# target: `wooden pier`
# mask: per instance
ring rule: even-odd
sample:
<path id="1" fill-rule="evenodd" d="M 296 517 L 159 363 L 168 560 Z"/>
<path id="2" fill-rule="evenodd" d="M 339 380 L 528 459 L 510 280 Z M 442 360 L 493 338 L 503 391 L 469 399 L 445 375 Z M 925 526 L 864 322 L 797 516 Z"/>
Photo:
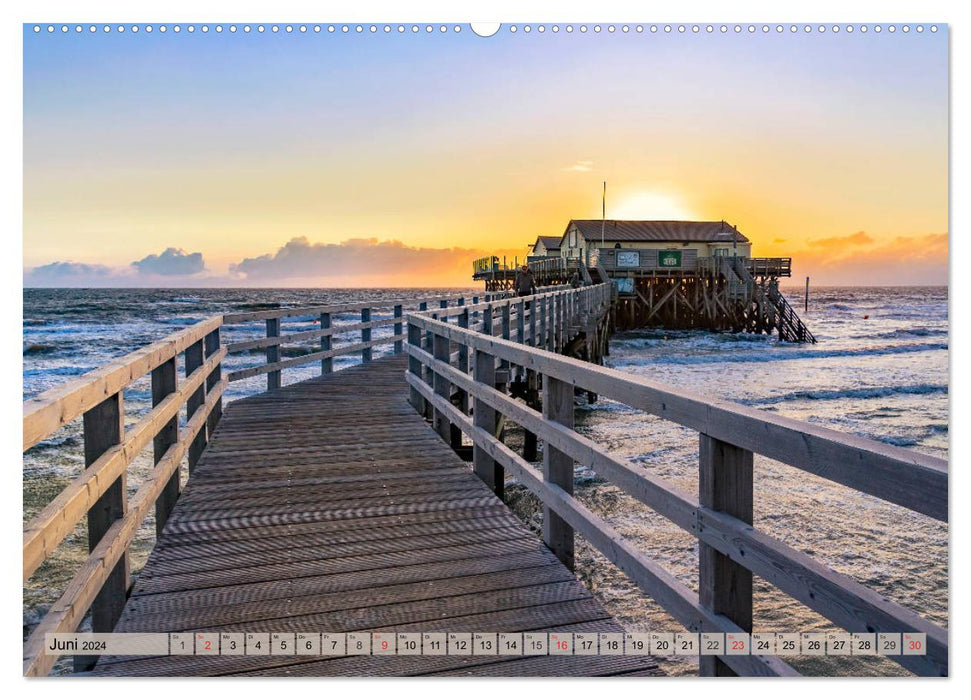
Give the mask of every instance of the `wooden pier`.
<path id="1" fill-rule="evenodd" d="M 24 451 L 82 417 L 86 470 L 24 527 L 23 575 L 25 583 L 83 519 L 87 521 L 91 554 L 24 645 L 24 675 L 47 675 L 56 659 L 43 653 L 44 633 L 76 631 L 90 610 L 93 631 L 324 632 L 367 631 L 620 631 L 620 627 L 572 574 L 575 535 L 581 535 L 691 632 L 744 632 L 759 628 L 752 612 L 752 575 L 757 575 L 849 632 L 924 632 L 927 655 L 889 657 L 917 675 L 948 675 L 948 631 L 752 527 L 755 452 L 935 519 L 947 521 L 947 465 L 943 460 L 650 382 L 597 365 L 613 301 L 608 283 L 556 289 L 528 297 L 385 302 L 248 312 L 211 318 L 24 403 Z M 187 656 L 75 658 L 76 667 L 100 675 L 658 675 L 657 662 L 647 657 L 370 656 L 325 658 L 293 656 Z M 609 398 L 698 432 L 699 486 L 697 495 L 682 492 L 572 430 L 575 394 Z M 698 592 L 668 573 L 573 496 L 573 464 L 582 463 L 699 539 Z M 775 656 L 728 655 L 701 659 L 704 675 L 794 675 L 792 668 Z M 542 541 L 522 525 L 501 501 L 507 472 L 544 503 Z M 154 508 L 159 536 L 145 567 L 132 586 L 127 554 L 139 525 Z M 124 390 L 150 374 L 154 409 L 126 428 Z M 125 482 L 128 465 L 151 444 L 156 468 L 129 498 Z M 541 456 L 513 451 L 503 440 L 503 426 L 518 425 L 543 447 Z M 267 376 L 267 391 L 222 405 L 227 384 Z M 229 373 L 221 366 L 228 353 L 265 350 L 265 361 Z M 265 322 L 265 336 L 225 345 L 224 328 Z M 283 371 L 319 361 L 320 377 L 284 385 Z M 320 341 L 319 350 L 285 359 L 281 345 Z M 362 363 L 334 372 L 334 357 L 358 354 Z M 318 329 L 293 331 L 283 323 L 318 318 Z M 337 314 L 359 313 L 360 322 L 338 323 Z M 183 467 L 190 473 L 183 489 L 178 475 Z"/>

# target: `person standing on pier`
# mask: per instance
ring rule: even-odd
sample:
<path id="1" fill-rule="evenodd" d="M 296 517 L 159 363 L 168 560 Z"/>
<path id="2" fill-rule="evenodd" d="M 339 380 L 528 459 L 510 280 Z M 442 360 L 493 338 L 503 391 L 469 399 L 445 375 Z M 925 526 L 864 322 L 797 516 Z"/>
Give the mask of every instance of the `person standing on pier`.
<path id="1" fill-rule="evenodd" d="M 514 287 L 515 291 L 518 296 L 528 296 L 534 294 L 536 290 L 536 284 L 532 273 L 529 269 L 528 265 L 524 264 L 518 273 L 515 280 Z"/>

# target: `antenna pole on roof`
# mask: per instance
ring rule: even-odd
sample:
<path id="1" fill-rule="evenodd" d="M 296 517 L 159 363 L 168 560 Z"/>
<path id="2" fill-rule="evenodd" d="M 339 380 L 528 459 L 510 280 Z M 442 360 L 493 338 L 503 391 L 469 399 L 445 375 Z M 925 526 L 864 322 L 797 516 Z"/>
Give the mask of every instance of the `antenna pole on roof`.
<path id="1" fill-rule="evenodd" d="M 601 247 L 605 247 L 605 206 L 606 190 L 607 182 L 605 181 L 603 182 L 602 205 L 602 226 Z"/>

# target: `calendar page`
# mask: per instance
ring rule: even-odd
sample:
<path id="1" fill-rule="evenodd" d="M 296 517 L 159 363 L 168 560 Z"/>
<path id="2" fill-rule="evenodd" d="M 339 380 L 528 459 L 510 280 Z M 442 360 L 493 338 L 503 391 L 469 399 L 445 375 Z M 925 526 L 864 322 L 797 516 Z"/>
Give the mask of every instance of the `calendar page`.
<path id="1" fill-rule="evenodd" d="M 133 21 L 80 4 L 22 19 L 22 86 L 22 229 L 22 353 L 23 675 L 27 677 L 464 677 L 630 678 L 781 677 L 949 677 L 949 530 L 950 384 L 949 191 L 952 27 L 939 11 L 784 21 L 789 9 L 713 8 L 708 18 L 647 6 L 578 8 L 573 20 L 513 7 L 504 18 L 452 8 L 329 13 L 326 7 L 165 11 Z"/>

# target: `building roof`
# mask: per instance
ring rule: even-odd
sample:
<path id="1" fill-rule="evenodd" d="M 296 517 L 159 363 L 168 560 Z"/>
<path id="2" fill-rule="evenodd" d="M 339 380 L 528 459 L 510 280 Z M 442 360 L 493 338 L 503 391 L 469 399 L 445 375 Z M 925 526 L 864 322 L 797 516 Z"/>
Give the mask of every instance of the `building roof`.
<path id="1" fill-rule="evenodd" d="M 676 242 L 702 242 L 749 243 L 748 239 L 730 224 L 723 221 L 650 221 L 606 220 L 604 231 L 604 240 L 611 242 L 637 241 Z M 602 220 L 570 220 L 587 240 L 596 241 L 601 238 Z"/>
<path id="2" fill-rule="evenodd" d="M 562 236 L 538 236 L 534 248 L 536 244 L 542 242 L 544 246 L 547 250 L 552 249 L 559 249 L 562 238 Z"/>

